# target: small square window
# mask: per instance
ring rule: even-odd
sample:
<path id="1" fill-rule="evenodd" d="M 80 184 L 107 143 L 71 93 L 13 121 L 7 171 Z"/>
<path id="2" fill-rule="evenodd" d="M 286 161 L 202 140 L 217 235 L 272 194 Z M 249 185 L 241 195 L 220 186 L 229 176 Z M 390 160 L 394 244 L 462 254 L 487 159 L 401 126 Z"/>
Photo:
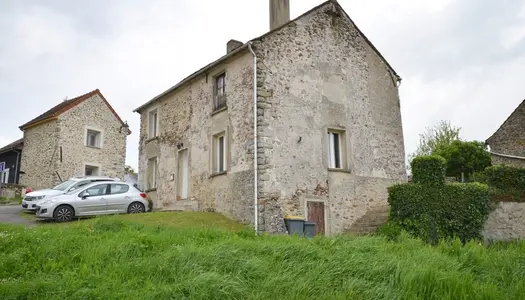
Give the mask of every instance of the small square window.
<path id="1" fill-rule="evenodd" d="M 148 123 L 149 133 L 148 131 L 149 137 L 150 139 L 158 136 L 158 113 L 157 109 L 152 109 L 154 110 L 149 111 L 148 116 Z"/>
<path id="2" fill-rule="evenodd" d="M 225 81 L 225 73 L 222 73 L 222 74 L 215 77 L 214 90 L 214 104 L 213 111 L 216 111 L 222 109 L 226 107 L 226 102 Z"/>
<path id="3" fill-rule="evenodd" d="M 345 145 L 344 132 L 336 130 L 328 130 L 328 164 L 329 168 L 334 169 L 344 169 L 344 159 Z"/>
<path id="4" fill-rule="evenodd" d="M 101 132 L 94 130 L 89 129 L 87 130 L 86 139 L 86 146 L 91 147 L 100 148 L 101 146 Z"/>
<path id="5" fill-rule="evenodd" d="M 85 168 L 85 175 L 88 176 L 99 176 L 99 167 L 95 166 L 86 165 Z"/>
<path id="6" fill-rule="evenodd" d="M 214 173 L 221 173 L 226 171 L 226 138 L 224 133 L 220 133 L 222 134 L 215 135 L 213 141 L 213 157 Z"/>

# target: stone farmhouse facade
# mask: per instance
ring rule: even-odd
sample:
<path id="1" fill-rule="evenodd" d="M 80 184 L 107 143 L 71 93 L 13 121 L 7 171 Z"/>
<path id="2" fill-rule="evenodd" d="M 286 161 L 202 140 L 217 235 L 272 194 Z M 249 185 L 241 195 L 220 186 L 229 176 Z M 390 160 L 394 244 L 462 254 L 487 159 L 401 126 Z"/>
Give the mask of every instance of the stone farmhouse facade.
<path id="1" fill-rule="evenodd" d="M 214 210 L 234 219 L 254 225 L 257 232 L 285 233 L 284 216 L 297 215 L 316 222 L 318 234 L 331 234 L 348 232 L 371 213 L 387 209 L 387 186 L 406 181 L 405 154 L 398 88 L 401 79 L 379 52 L 357 27 L 337 1 L 327 1 L 291 21 L 288 1 L 270 0 L 270 32 L 245 43 L 234 40 L 228 41 L 225 55 L 196 72 L 135 110 L 141 117 L 139 156 L 139 181 L 152 199 L 156 210 Z"/>
<path id="2" fill-rule="evenodd" d="M 495 133 L 486 140 L 486 144 L 490 147 L 490 151 L 493 165 L 503 164 L 521 168 L 525 168 L 525 99 L 518 106 L 496 131 Z"/>
<path id="3" fill-rule="evenodd" d="M 20 184 L 34 189 L 49 188 L 60 182 L 74 176 L 95 175 L 115 176 L 120 178 L 124 177 L 127 135 L 131 133 L 128 128 L 98 89 L 81 96 L 62 102 L 35 118 L 19 127 L 24 133 L 23 139 L 24 143 L 21 156 L 20 177 Z"/>

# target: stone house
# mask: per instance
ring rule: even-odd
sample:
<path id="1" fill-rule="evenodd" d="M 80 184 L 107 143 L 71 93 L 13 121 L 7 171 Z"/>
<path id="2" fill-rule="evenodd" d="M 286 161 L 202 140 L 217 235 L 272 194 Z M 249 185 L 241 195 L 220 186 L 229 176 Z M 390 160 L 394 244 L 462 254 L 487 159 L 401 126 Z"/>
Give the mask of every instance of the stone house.
<path id="1" fill-rule="evenodd" d="M 126 123 L 124 123 L 98 89 L 69 100 L 65 100 L 37 117 L 19 127 L 24 133 L 24 145 L 21 157 L 20 178 L 20 183 L 33 189 L 49 188 L 62 181 L 74 176 L 95 175 L 115 176 L 120 178 L 124 176 L 126 149 L 126 137 L 131 133 Z"/>
<path id="2" fill-rule="evenodd" d="M 518 106 L 496 131 L 493 135 L 488 138 L 485 142 L 490 148 L 490 151 L 493 165 L 503 164 L 521 168 L 525 168 L 525 99 Z"/>
<path id="3" fill-rule="evenodd" d="M 204 67 L 136 109 L 141 116 L 139 155 L 139 181 L 152 199 L 156 210 L 213 210 L 237 220 L 253 224 L 257 232 L 279 233 L 285 231 L 283 218 L 287 215 L 299 215 L 316 222 L 318 234 L 332 234 L 353 231 L 357 225 L 365 225 L 379 212 L 384 219 L 387 208 L 387 187 L 397 182 L 406 182 L 405 154 L 398 88 L 401 79 L 378 51 L 352 21 L 337 1 L 326 1 L 290 22 L 289 1 L 270 0 L 270 32 L 245 43 L 234 40 L 228 41 L 225 55 Z"/>

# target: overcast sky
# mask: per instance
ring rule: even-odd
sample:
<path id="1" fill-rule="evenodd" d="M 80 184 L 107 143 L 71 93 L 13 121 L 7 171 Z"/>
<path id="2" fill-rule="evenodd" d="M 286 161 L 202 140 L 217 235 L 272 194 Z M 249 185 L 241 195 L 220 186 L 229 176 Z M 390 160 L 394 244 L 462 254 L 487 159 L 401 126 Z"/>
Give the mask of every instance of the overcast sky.
<path id="1" fill-rule="evenodd" d="M 128 139 L 127 164 L 137 168 L 139 115 L 131 111 L 226 52 L 226 42 L 233 38 L 244 42 L 268 31 L 268 0 L 100 0 L 82 1 L 60 0 L 0 0 L 0 109 L 1 113 L 0 147 L 23 136 L 18 127 L 68 97 L 72 98 L 98 88 L 124 120 L 128 121 L 133 133 Z M 415 150 L 420 132 L 443 118 L 462 128 L 462 136 L 467 139 L 486 140 L 525 97 L 525 0 L 434 0 L 430 1 L 408 0 L 378 0 L 374 1 L 340 0 L 342 6 L 403 79 L 400 90 L 405 142 L 407 154 Z M 320 0 L 291 0 L 291 18 L 295 17 L 324 1 Z"/>

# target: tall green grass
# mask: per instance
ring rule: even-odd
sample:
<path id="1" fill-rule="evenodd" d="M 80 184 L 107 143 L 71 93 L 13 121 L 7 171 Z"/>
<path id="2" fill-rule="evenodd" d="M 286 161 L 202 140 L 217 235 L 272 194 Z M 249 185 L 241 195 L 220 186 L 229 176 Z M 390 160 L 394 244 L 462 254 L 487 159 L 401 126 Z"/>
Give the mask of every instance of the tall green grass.
<path id="1" fill-rule="evenodd" d="M 523 299 L 525 292 L 525 242 L 488 248 L 472 243 L 463 246 L 458 242 L 431 247 L 403 234 L 396 242 L 390 242 L 380 237 L 347 237 L 304 239 L 286 236 L 269 236 L 255 237 L 251 231 L 202 228 L 179 228 L 155 225 L 145 226 L 138 223 L 136 217 L 132 220 L 109 217 L 69 226 L 27 228 L 0 224 L 0 299 L 292 299 Z"/>

